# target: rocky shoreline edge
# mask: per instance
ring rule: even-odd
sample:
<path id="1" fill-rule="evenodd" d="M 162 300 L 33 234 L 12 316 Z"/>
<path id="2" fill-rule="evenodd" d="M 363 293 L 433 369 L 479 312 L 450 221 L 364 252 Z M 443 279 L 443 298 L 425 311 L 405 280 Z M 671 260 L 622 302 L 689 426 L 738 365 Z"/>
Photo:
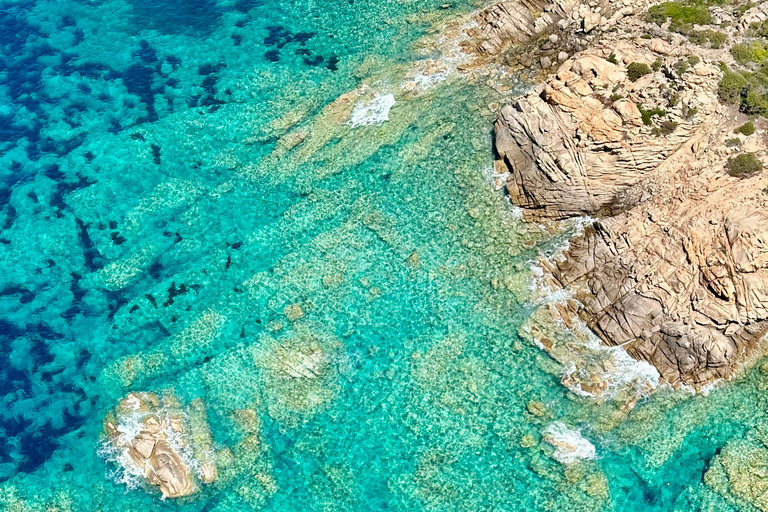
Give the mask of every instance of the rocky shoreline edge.
<path id="1" fill-rule="evenodd" d="M 652 15 L 643 13 L 600 25 L 606 29 L 585 49 L 564 58 L 547 78 L 524 96 L 502 108 L 495 125 L 496 176 L 502 176 L 512 202 L 523 208 L 524 218 L 530 222 L 590 215 L 593 219 L 559 256 L 542 262 L 550 286 L 567 291 L 571 299 L 549 307 L 547 314 L 569 327 L 577 316 L 608 346 L 620 346 L 635 359 L 653 364 L 664 381 L 674 386 L 685 385 L 700 390 L 719 380 L 731 378 L 763 352 L 761 341 L 768 330 L 768 179 L 761 170 L 766 156 L 765 121 L 746 114 L 742 98 L 741 109 L 728 103 L 727 76 L 738 64 L 733 46 L 749 44 L 764 16 L 762 3 L 751 9 L 710 15 L 708 24 L 690 29 L 700 32 L 721 30 L 725 41 L 715 44 L 675 32 L 674 19 L 651 21 Z M 553 64 L 542 57 L 542 68 Z"/>

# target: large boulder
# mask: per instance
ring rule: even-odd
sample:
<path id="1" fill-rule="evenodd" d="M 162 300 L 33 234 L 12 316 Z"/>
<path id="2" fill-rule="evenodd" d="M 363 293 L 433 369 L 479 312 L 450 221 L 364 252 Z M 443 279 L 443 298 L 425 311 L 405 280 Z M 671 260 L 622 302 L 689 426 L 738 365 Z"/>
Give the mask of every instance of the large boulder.
<path id="1" fill-rule="evenodd" d="M 173 397 L 166 396 L 161 398 L 151 393 L 138 392 L 127 395 L 104 419 L 104 429 L 107 436 L 105 451 L 112 456 L 128 478 L 142 479 L 153 486 L 157 486 L 164 497 L 175 498 L 191 495 L 198 490 L 198 483 L 209 483 L 216 479 L 216 467 L 212 460 L 201 460 L 194 455 L 213 451 L 210 446 L 200 447 L 195 445 L 195 441 L 211 442 L 207 431 L 207 423 L 200 411 L 201 403 L 193 404 L 189 415 L 183 411 Z"/>

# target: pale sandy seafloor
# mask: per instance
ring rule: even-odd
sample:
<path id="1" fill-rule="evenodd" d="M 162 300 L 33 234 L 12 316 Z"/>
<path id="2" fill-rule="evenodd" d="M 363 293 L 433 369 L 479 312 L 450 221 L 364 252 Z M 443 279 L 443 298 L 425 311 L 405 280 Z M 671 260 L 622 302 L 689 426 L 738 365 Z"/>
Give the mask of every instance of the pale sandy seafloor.
<path id="1" fill-rule="evenodd" d="M 653 371 L 598 346 L 588 332 L 535 323 L 548 299 L 536 286 L 538 255 L 554 253 L 577 223 L 555 236 L 539 226 L 523 224 L 502 193 L 493 190 L 491 129 L 496 105 L 528 85 L 507 80 L 463 76 L 455 71 L 457 57 L 436 32 L 443 22 L 466 15 L 479 5 L 438 1 L 218 1 L 27 1 L 2 1 L 0 94 L 1 310 L 0 505 L 4 510 L 407 511 L 687 511 L 768 510 L 768 451 L 765 433 L 768 378 L 758 367 L 702 396 L 653 386 Z M 191 497 L 168 501 L 115 463 L 116 454 L 103 445 L 102 418 L 132 390 L 165 393 L 207 415 L 220 478 Z M 316 378 L 287 378 L 281 361 L 298 351 L 319 355 L 322 370 Z M 599 394 L 580 388 L 573 346 L 611 386 Z M 443 57 L 443 69 L 424 74 L 423 59 Z M 542 335 L 555 344 L 554 359 L 539 348 Z M 644 396 L 626 413 L 636 391 Z"/>

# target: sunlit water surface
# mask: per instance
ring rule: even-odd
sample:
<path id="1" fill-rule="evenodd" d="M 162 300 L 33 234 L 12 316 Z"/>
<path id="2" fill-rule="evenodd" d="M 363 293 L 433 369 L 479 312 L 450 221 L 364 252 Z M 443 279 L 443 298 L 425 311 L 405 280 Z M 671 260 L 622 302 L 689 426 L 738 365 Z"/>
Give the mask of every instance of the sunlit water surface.
<path id="1" fill-rule="evenodd" d="M 434 36 L 434 26 L 479 7 L 465 2 L 372 0 L 327 1 L 207 0 L 4 0 L 0 11 L 1 285 L 0 506 L 7 510 L 372 511 L 574 511 L 749 510 L 747 505 L 702 483 L 713 456 L 732 438 L 755 444 L 753 427 L 763 424 L 767 378 L 758 370 L 702 398 L 663 389 L 640 403 L 625 420 L 615 421 L 615 406 L 575 395 L 560 383 L 561 367 L 517 332 L 535 308 L 530 269 L 538 255 L 563 243 L 537 226 L 524 226 L 500 192 L 491 188 L 493 108 L 504 96 L 481 81 L 453 76 L 409 96 L 402 89 L 413 62 L 426 57 L 417 41 Z M 219 461 L 221 478 L 190 498 L 161 501 L 158 491 L 127 480 L 102 447 L 102 418 L 130 391 L 172 393 L 184 404 L 203 399 Z M 319 379 L 288 383 L 262 362 L 271 351 L 311 339 L 331 361 Z M 565 466 L 553 459 L 541 431 L 557 420 L 582 433 L 595 447 L 596 458 Z M 258 426 L 249 435 L 236 420 L 244 409 L 255 411 Z M 368 96 L 337 99 L 366 83 Z"/>

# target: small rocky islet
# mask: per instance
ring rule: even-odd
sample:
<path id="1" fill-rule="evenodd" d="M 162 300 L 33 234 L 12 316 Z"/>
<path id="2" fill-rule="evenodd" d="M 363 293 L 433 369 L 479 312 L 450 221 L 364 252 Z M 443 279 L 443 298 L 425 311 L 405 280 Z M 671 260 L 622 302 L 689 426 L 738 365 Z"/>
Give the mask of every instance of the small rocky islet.
<path id="1" fill-rule="evenodd" d="M 414 60 L 368 55 L 320 102 L 299 93 L 321 73 L 342 74 L 349 62 L 340 46 L 313 47 L 322 32 L 265 25 L 264 58 L 271 66 L 294 61 L 316 75 L 287 90 L 288 105 L 259 126 L 230 113 L 229 98 L 244 92 L 218 89 L 226 63 L 200 66 L 190 115 L 168 124 L 186 142 L 162 143 L 145 124 L 123 137 L 114 123 L 115 148 L 150 142 L 139 154 L 171 177 L 161 182 L 94 239 L 98 218 L 66 217 L 115 195 L 98 189 L 97 173 L 57 192 L 55 217 L 72 220 L 92 274 L 73 272 L 73 295 L 102 290 L 112 331 L 137 338 L 136 347 L 98 356 L 90 380 L 104 396 L 90 397 L 92 411 L 38 465 L 0 483 L 0 506 L 8 510 L 174 509 L 185 510 L 414 510 L 767 510 L 768 420 L 751 409 L 764 407 L 768 366 L 760 364 L 768 322 L 768 181 L 762 171 L 766 154 L 768 3 L 591 1 L 552 3 L 535 0 L 497 2 L 446 15 L 411 14 L 403 24 L 428 27 L 412 44 L 421 53 Z M 259 180 L 291 190 L 290 206 L 274 205 L 276 222 L 265 237 L 283 244 L 277 263 L 253 241 L 257 235 L 231 236 L 215 250 L 194 229 L 201 209 L 236 190 Z M 432 184 L 462 198 L 439 211 L 426 195 L 416 196 L 438 229 L 409 232 L 399 224 L 402 206 L 426 188 L 411 172 L 426 160 L 435 166 Z M 145 77 L 146 124 L 173 118 L 173 86 Z M 237 2 L 228 24 L 233 46 L 249 45 L 249 2 Z M 179 58 L 161 60 L 144 39 L 136 55 L 155 73 L 168 76 L 183 64 Z M 242 134 L 217 133 L 198 147 L 196 132 L 209 114 L 222 126 L 231 114 Z M 97 456 L 79 465 L 54 454 L 65 444 L 91 443 Z M 186 270 L 159 263 L 176 245 L 206 260 Z M 201 175 L 191 179 L 167 167 L 183 144 Z M 85 479 L 79 470 L 99 474 L 89 497 L 76 496 Z M 2 294 L 35 305 L 35 293 L 10 287 Z M 60 488 L 40 490 L 41 482 L 57 473 L 68 475 Z M 91 163 L 105 156 L 86 147 L 67 150 Z M 484 155 L 445 175 L 445 169 L 472 152 Z M 426 233 L 448 240 L 446 254 L 423 239 Z M 266 90 L 281 82 L 275 73 L 258 72 Z M 42 367 L 63 357 L 37 347 Z M 387 204 L 381 200 L 389 186 L 408 191 Z M 434 148 L 457 138 L 468 144 L 433 154 Z M 457 124 L 473 115 L 468 132 L 487 130 L 472 138 Z M 429 312 L 413 319 L 396 313 L 411 308 Z M 163 233 L 161 245 L 150 237 L 155 220 Z M 226 282 L 226 291 L 207 296 L 207 287 Z M 41 325 L 32 329 L 47 341 L 56 338 Z M 216 150 L 238 138 L 246 148 Z M 3 246 L 16 247 L 19 235 L 11 233 Z M 340 179 L 350 167 L 364 172 Z M 144 288 L 146 277 L 164 282 Z M 18 362 L 17 347 L 6 352 Z"/>

